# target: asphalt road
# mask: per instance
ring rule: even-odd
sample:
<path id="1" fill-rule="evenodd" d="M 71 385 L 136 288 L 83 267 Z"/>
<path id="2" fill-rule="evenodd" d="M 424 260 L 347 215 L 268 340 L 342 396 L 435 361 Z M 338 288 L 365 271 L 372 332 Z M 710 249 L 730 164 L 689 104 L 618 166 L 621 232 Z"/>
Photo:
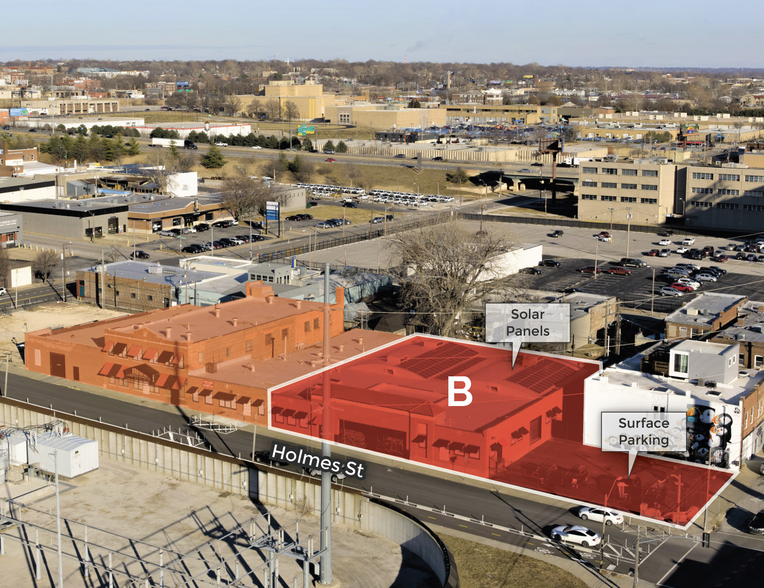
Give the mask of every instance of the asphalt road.
<path id="1" fill-rule="evenodd" d="M 345 485 L 397 499 L 396 505 L 427 523 L 432 523 L 545 553 L 582 560 L 595 567 L 599 565 L 599 550 L 581 550 L 455 518 L 447 514 L 414 508 L 400 502 L 409 502 L 490 523 L 546 537 L 553 525 L 581 523 L 573 507 L 567 509 L 537 501 L 513 497 L 468 481 L 457 482 L 423 470 L 401 469 L 394 461 L 375 457 L 375 463 L 369 462 L 366 479 Z M 651 532 L 656 541 L 643 547 L 641 577 L 674 588 L 695 588 L 699 586 L 748 587 L 758 584 L 764 541 L 732 528 L 723 533 L 713 535 L 712 549 L 705 549 L 686 539 L 659 540 L 657 532 Z M 169 427 L 189 429 L 189 417 L 181 408 L 156 408 L 151 401 L 137 399 L 127 402 L 83 391 L 57 378 L 49 377 L 39 380 L 11 372 L 8 377 L 8 397 L 65 412 L 146 433 L 157 432 Z M 202 430 L 213 451 L 244 458 L 251 453 L 252 434 L 242 430 L 225 436 Z M 613 526 L 606 530 L 608 541 L 615 546 L 634 544 L 635 526 L 626 525 L 623 529 Z M 614 549 L 606 548 L 605 567 L 613 566 L 618 571 L 627 574 L 634 563 L 615 559 Z M 270 448 L 273 438 L 261 431 L 257 436 L 257 450 Z"/>

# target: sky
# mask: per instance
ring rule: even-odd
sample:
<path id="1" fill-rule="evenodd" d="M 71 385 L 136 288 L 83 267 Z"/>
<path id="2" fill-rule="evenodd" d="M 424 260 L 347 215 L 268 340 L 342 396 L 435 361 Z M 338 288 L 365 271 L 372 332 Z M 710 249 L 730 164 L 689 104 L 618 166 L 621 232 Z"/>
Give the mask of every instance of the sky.
<path id="1" fill-rule="evenodd" d="M 223 3 L 195 0 L 180 2 L 134 0 L 109 5 L 80 0 L 38 0 L 23 18 L 23 26 L 0 25 L 0 61 L 45 59 L 182 60 L 252 60 L 345 59 L 349 61 L 417 61 L 471 63 L 511 62 L 517 64 L 538 63 L 542 65 L 648 67 L 703 67 L 764 68 L 761 24 L 764 20 L 764 2 L 745 0 L 727 4 L 703 0 L 688 2 L 642 1 L 628 4 L 618 0 L 548 0 L 544 2 L 468 1 L 413 2 L 409 0 L 359 1 L 344 0 L 269 2 L 258 0 L 227 0 Z"/>

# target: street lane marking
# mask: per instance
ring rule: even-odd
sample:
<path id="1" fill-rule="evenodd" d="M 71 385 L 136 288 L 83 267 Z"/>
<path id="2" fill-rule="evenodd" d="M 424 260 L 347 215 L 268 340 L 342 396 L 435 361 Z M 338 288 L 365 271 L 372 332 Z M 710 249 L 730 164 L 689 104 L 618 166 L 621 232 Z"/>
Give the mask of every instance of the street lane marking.
<path id="1" fill-rule="evenodd" d="M 687 551 L 672 567 L 657 583 L 657 585 L 662 585 L 663 581 L 678 567 L 691 552 L 693 550 L 700 544 L 696 542 L 692 547 L 692 548 Z"/>
<path id="2" fill-rule="evenodd" d="M 500 536 L 499 537 L 502 535 L 495 533 L 492 532 L 491 534 L 496 536 Z"/>

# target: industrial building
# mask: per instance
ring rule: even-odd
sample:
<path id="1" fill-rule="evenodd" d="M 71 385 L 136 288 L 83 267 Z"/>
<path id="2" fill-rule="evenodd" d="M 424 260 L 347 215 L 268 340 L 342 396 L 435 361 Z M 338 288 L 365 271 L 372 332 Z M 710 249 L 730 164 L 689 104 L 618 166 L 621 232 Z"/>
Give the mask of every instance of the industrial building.
<path id="1" fill-rule="evenodd" d="M 325 118 L 327 123 L 340 124 L 348 124 L 382 130 L 401 128 L 419 128 L 424 129 L 433 125 L 442 126 L 446 124 L 446 113 L 443 109 L 425 108 L 407 108 L 403 105 L 393 104 L 389 105 L 385 104 L 356 103 L 351 105 L 338 105 L 326 106 Z"/>
<path id="2" fill-rule="evenodd" d="M 0 211 L 18 213 L 22 214 L 25 230 L 30 233 L 39 233 L 73 239 L 94 238 L 112 234 L 118 234 L 127 232 L 128 204 L 110 202 L 99 199 L 91 199 L 75 201 L 49 199 L 16 203 L 0 203 Z M 53 190 L 54 182 L 47 182 Z"/>

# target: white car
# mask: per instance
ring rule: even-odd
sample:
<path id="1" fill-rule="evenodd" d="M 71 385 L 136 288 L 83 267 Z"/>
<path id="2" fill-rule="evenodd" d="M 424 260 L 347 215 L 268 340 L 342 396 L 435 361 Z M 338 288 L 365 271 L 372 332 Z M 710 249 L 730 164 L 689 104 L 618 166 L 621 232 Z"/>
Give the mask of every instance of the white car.
<path id="1" fill-rule="evenodd" d="M 677 278 L 676 282 L 690 287 L 694 289 L 698 289 L 701 285 L 700 283 L 688 277 Z"/>
<path id="2" fill-rule="evenodd" d="M 676 253 L 679 254 L 683 254 L 690 250 L 689 249 L 689 248 L 682 246 L 681 246 L 676 249 Z"/>
<path id="3" fill-rule="evenodd" d="M 215 145 L 220 147 L 224 147 L 228 146 L 228 144 L 224 142 L 216 142 Z"/>
<path id="4" fill-rule="evenodd" d="M 667 246 L 671 245 L 671 240 L 664 238 L 665 239 L 661 239 L 658 243 L 658 245 L 663 246 Z"/>
<path id="5" fill-rule="evenodd" d="M 5 287 L 0 287 L 0 296 L 8 293 Z"/>
<path id="6" fill-rule="evenodd" d="M 624 520 L 623 515 L 615 511 L 599 507 L 584 507 L 579 510 L 578 515 L 582 520 L 590 520 L 598 522 L 602 522 L 604 517 L 605 524 L 609 526 L 613 524 L 623 524 Z"/>
<path id="7" fill-rule="evenodd" d="M 303 468 L 303 471 L 313 477 L 321 477 L 322 471 L 318 469 L 307 468 Z M 331 478 L 332 483 L 336 483 L 341 480 L 345 480 L 346 476 L 343 472 L 337 473 L 332 473 Z"/>
<path id="8" fill-rule="evenodd" d="M 262 147 L 258 145 L 254 145 L 253 147 L 252 145 L 252 149 L 261 149 Z"/>
<path id="9" fill-rule="evenodd" d="M 703 282 L 716 282 L 717 278 L 714 276 L 708 273 L 702 273 L 695 275 L 695 277 L 696 281 Z"/>
<path id="10" fill-rule="evenodd" d="M 682 245 L 688 246 L 692 246 L 695 242 L 695 239 L 693 238 L 686 238 L 682 241 Z"/>
<path id="11" fill-rule="evenodd" d="M 660 295 L 665 296 L 682 296 L 683 294 L 682 292 L 672 287 L 662 287 L 660 291 Z"/>
<path id="12" fill-rule="evenodd" d="M 551 539 L 558 541 L 562 541 L 576 543 L 584 547 L 592 547 L 598 545 L 601 541 L 600 536 L 596 533 L 585 527 L 577 525 L 564 525 L 553 528 L 551 532 Z"/>

